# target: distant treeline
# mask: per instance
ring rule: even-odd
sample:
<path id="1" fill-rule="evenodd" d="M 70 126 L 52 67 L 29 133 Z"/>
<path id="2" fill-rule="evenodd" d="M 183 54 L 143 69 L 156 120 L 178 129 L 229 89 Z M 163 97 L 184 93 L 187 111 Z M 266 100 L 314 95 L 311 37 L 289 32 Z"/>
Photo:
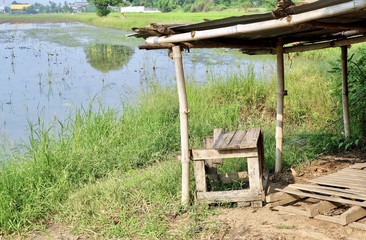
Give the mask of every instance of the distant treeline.
<path id="1" fill-rule="evenodd" d="M 278 0 L 127 0 L 122 2 L 125 5 L 131 5 L 135 6 L 142 5 L 148 7 L 154 7 L 158 9 L 163 12 L 168 12 L 177 10 L 181 10 L 187 12 L 198 12 L 216 10 L 218 11 L 228 9 L 236 8 L 241 9 L 245 9 L 254 7 L 256 8 L 260 7 L 269 8 L 273 7 Z"/>
<path id="2" fill-rule="evenodd" d="M 85 12 L 97 12 L 99 16 L 104 16 L 113 11 L 119 11 L 119 7 L 124 6 L 142 6 L 156 8 L 162 12 L 206 12 L 211 11 L 236 10 L 247 10 L 250 8 L 259 8 L 272 9 L 276 4 L 278 0 L 87 0 L 88 4 L 84 0 L 80 1 L 76 1 L 73 3 L 69 3 L 66 1 L 63 3 L 57 3 L 50 1 L 45 5 L 38 3 L 32 4 L 29 8 L 28 6 L 21 10 L 12 11 L 11 7 L 5 7 L 5 12 L 10 13 L 36 14 L 39 13 L 52 13 Z M 19 4 L 15 0 L 11 4 Z"/>
<path id="3" fill-rule="evenodd" d="M 4 12 L 9 13 L 28 14 L 49 13 L 63 13 L 84 12 L 95 12 L 96 8 L 94 4 L 91 4 L 80 2 L 69 3 L 65 0 L 63 4 L 61 3 L 56 3 L 52 1 L 50 1 L 45 5 L 38 3 L 33 4 L 29 6 L 27 6 L 20 10 L 19 9 L 15 10 L 12 10 L 11 7 L 5 7 Z M 22 5 L 22 3 L 18 3 L 17 1 L 14 1 L 10 4 L 15 5 Z"/>

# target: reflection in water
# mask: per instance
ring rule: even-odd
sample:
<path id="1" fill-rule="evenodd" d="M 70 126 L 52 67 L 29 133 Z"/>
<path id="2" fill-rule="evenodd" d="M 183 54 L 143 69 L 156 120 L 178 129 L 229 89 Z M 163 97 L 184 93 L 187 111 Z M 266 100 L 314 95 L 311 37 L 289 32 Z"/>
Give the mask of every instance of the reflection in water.
<path id="1" fill-rule="evenodd" d="M 55 119 L 62 121 L 72 115 L 76 109 L 93 104 L 97 107 L 101 104 L 106 107 L 115 107 L 123 112 L 123 105 L 133 103 L 142 91 L 149 91 L 150 87 L 158 84 L 164 86 L 175 86 L 175 79 L 174 62 L 168 58 L 166 50 L 146 51 L 139 51 L 137 46 L 142 44 L 142 40 L 123 36 L 128 33 L 116 30 L 89 26 L 77 23 L 53 23 L 51 24 L 0 24 L 0 154 L 3 139 L 20 140 L 26 140 L 29 133 L 29 123 L 37 124 L 41 118 L 45 125 L 52 124 Z M 195 82 L 204 83 L 220 77 L 225 80 L 228 76 L 236 74 L 245 75 L 254 71 L 256 77 L 267 76 L 275 70 L 275 57 L 249 57 L 233 51 L 192 49 L 189 53 L 184 53 L 183 61 L 186 80 Z"/>
<path id="2" fill-rule="evenodd" d="M 114 70 L 122 69 L 121 68 L 128 63 L 134 51 L 130 48 L 122 45 L 100 44 L 93 44 L 85 47 L 84 49 L 87 59 L 88 63 L 94 68 L 104 73 Z"/>

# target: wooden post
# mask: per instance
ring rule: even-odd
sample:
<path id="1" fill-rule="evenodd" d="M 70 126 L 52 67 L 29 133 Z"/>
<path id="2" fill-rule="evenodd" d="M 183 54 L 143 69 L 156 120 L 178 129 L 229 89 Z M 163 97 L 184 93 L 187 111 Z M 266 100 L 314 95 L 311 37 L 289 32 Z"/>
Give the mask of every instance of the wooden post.
<path id="1" fill-rule="evenodd" d="M 277 44 L 277 76 L 278 80 L 277 95 L 277 105 L 276 128 L 276 157 L 275 172 L 277 173 L 281 171 L 282 169 L 282 162 L 283 140 L 283 123 L 284 101 L 284 97 L 285 93 L 284 84 L 284 67 L 283 46 L 283 42 L 282 38 L 279 38 Z"/>
<path id="2" fill-rule="evenodd" d="M 344 134 L 345 138 L 349 138 L 350 136 L 350 118 L 349 113 L 348 94 L 348 76 L 347 55 L 347 46 L 343 46 L 341 47 L 342 53 L 342 92 L 343 112 L 344 130 Z"/>
<path id="3" fill-rule="evenodd" d="M 186 92 L 185 82 L 183 68 L 181 49 L 179 45 L 172 47 L 174 63 L 175 63 L 175 68 L 177 85 L 179 100 L 180 122 L 181 144 L 181 152 L 182 174 L 182 206 L 188 206 L 189 202 L 189 174 L 190 168 L 189 170 L 190 159 L 189 154 L 188 131 L 188 106 Z"/>

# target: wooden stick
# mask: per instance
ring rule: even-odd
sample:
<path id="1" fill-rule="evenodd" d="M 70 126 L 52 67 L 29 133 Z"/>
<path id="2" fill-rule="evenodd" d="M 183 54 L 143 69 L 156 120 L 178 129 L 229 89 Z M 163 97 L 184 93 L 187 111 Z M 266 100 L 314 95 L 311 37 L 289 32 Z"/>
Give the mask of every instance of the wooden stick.
<path id="1" fill-rule="evenodd" d="M 284 101 L 284 96 L 285 92 L 284 85 L 284 69 L 283 46 L 283 42 L 282 38 L 278 38 L 277 49 L 277 75 L 278 79 L 277 96 L 277 105 L 276 128 L 276 157 L 275 172 L 277 173 L 281 171 L 282 169 L 282 161 L 283 139 L 283 123 Z"/>
<path id="2" fill-rule="evenodd" d="M 344 134 L 345 138 L 349 138 L 350 136 L 350 118 L 349 113 L 348 94 L 348 75 L 347 56 L 348 51 L 347 46 L 343 46 L 341 47 L 342 55 L 342 94 L 343 112 L 344 130 Z"/>
<path id="3" fill-rule="evenodd" d="M 189 113 L 188 107 L 186 91 L 183 67 L 181 49 L 179 45 L 172 47 L 174 63 L 175 63 L 175 67 L 177 86 L 179 99 L 180 119 L 181 144 L 181 151 L 182 173 L 182 206 L 188 206 L 189 202 L 189 165 L 190 161 L 189 154 L 188 129 L 188 111 Z"/>
<path id="4" fill-rule="evenodd" d="M 301 52 L 307 51 L 318 50 L 328 48 L 338 47 L 345 46 L 358 43 L 365 42 L 366 40 L 366 36 L 361 36 L 359 37 L 354 37 L 346 39 L 340 40 L 335 40 L 322 43 L 317 43 L 305 45 L 301 45 L 292 47 L 287 47 L 284 49 L 284 53 Z"/>

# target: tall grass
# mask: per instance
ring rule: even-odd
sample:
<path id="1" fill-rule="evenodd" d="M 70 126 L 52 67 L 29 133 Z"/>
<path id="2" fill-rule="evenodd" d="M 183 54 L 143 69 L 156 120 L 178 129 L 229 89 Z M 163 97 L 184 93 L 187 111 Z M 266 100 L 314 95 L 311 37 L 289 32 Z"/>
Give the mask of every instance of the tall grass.
<path id="1" fill-rule="evenodd" d="M 151 164 L 173 158 L 179 149 L 179 135 L 178 102 L 175 88 L 153 85 L 148 94 L 142 95 L 134 106 L 125 106 L 122 114 L 116 109 L 100 108 L 98 112 L 89 108 L 80 110 L 66 122 L 60 122 L 54 127 L 43 126 L 40 121 L 35 125 L 31 125 L 30 140 L 26 153 L 17 155 L 1 163 L 0 184 L 0 226 L 1 232 L 23 231 L 41 225 L 53 214 L 64 208 L 65 202 L 77 207 L 74 196 L 91 195 L 82 197 L 80 204 L 86 199 L 90 199 L 92 205 L 100 205 L 95 211 L 103 212 L 104 206 L 99 198 L 91 197 L 95 194 L 103 195 L 98 186 L 93 185 L 106 177 L 108 182 L 114 182 L 107 177 L 112 173 L 118 173 L 125 183 L 120 186 L 110 186 L 122 195 L 114 200 L 122 204 L 134 188 L 139 188 L 142 183 L 127 173 L 135 169 L 139 169 Z M 190 82 L 187 89 L 190 109 L 190 141 L 192 147 L 200 146 L 202 137 L 212 134 L 213 128 L 242 129 L 261 127 L 265 134 L 265 151 L 267 167 L 272 170 L 275 157 L 274 124 L 276 93 L 276 81 L 272 79 L 257 79 L 250 69 L 247 74 L 212 79 L 206 85 Z M 285 124 L 285 167 L 315 156 L 316 152 L 308 147 L 306 135 L 299 134 L 315 129 L 331 117 L 328 107 L 331 100 L 327 91 L 327 81 L 322 81 L 317 70 L 306 73 L 307 77 L 302 77 L 305 71 L 295 65 L 289 71 L 287 86 L 290 94 L 286 97 Z M 163 165 L 159 174 L 146 173 L 146 180 L 152 183 L 151 190 L 162 187 L 171 198 L 164 197 L 163 200 L 151 200 L 152 204 L 148 211 L 159 211 L 154 207 L 164 202 L 175 207 L 179 193 L 177 188 L 179 176 L 177 166 Z M 132 225 L 114 226 L 110 231 L 100 229 L 101 234 L 121 236 L 122 232 L 134 235 L 141 226 L 137 219 Z M 88 220 L 80 208 L 69 214 L 71 219 L 75 219 L 74 214 L 83 214 L 85 219 L 85 227 L 98 216 L 92 212 Z M 119 221 L 123 222 L 130 216 L 140 215 L 138 211 L 131 213 L 126 210 L 126 214 L 121 209 Z M 126 209 L 135 209 L 133 202 L 126 203 Z M 169 172 L 169 184 L 164 182 Z M 158 198 L 166 195 L 157 192 Z M 153 236 L 160 235 L 151 229 Z M 157 221 L 152 215 L 152 222 Z M 146 187 L 144 194 L 150 189 Z M 152 168 L 155 173 L 160 171 Z M 132 175 L 139 175 L 136 171 Z"/>

